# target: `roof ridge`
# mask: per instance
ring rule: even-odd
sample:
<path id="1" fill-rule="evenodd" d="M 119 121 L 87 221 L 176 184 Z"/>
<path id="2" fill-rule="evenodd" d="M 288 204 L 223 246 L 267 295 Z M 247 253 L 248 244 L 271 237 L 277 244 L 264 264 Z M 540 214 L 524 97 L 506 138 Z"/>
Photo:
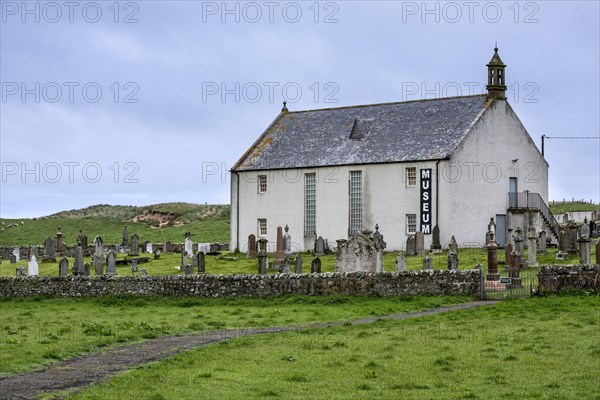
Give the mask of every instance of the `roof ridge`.
<path id="1" fill-rule="evenodd" d="M 463 98 L 486 97 L 488 94 L 477 94 L 473 95 L 453 96 L 437 98 L 429 99 L 420 99 L 404 101 L 379 103 L 369 104 L 355 105 L 335 107 L 331 107 L 315 109 L 300 110 L 292 111 L 288 111 L 287 114 L 308 112 L 321 111 L 336 110 L 354 108 L 370 107 L 374 106 L 393 105 L 414 103 L 421 102 L 425 102 L 445 100 L 458 99 Z"/>

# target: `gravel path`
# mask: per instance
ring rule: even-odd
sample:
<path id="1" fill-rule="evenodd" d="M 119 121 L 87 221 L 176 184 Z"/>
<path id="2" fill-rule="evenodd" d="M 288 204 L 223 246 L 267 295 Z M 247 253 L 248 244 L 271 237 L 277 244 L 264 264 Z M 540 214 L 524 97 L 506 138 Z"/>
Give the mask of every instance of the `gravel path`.
<path id="1" fill-rule="evenodd" d="M 163 359 L 189 349 L 238 337 L 268 333 L 340 326 L 344 322 L 332 322 L 307 325 L 261 328 L 238 330 L 225 330 L 185 334 L 178 336 L 171 336 L 150 340 L 142 343 L 114 348 L 100 353 L 96 353 L 74 358 L 31 372 L 15 375 L 0 379 L 0 399 L 13 400 L 32 399 L 39 394 L 70 389 L 81 390 L 88 385 L 110 379 L 117 373 L 151 362 Z M 398 314 L 369 318 L 359 319 L 351 321 L 352 325 L 368 324 L 381 319 L 390 319 L 399 320 L 483 306 L 497 303 L 497 301 L 476 301 L 457 305 L 437 308 L 424 311 Z"/>

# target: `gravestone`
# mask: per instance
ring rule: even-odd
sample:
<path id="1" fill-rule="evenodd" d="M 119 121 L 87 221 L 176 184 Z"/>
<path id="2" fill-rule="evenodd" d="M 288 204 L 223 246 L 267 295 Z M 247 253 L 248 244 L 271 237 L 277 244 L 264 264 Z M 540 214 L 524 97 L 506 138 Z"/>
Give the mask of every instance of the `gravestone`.
<path id="1" fill-rule="evenodd" d="M 315 240 L 314 247 L 314 255 L 315 257 L 319 257 L 325 255 L 326 248 L 324 238 L 320 236 Z"/>
<path id="2" fill-rule="evenodd" d="M 10 262 L 11 264 L 15 264 L 17 263 L 16 256 L 13 254 L 11 254 L 10 258 Z"/>
<path id="3" fill-rule="evenodd" d="M 451 252 L 457 254 L 458 254 L 458 245 L 454 235 L 452 235 L 451 240 L 449 246 L 449 252 Z"/>
<path id="4" fill-rule="evenodd" d="M 495 241 L 494 232 L 488 232 L 490 238 L 490 242 L 486 245 L 488 255 L 487 259 L 488 265 L 488 272 L 486 276 L 487 281 L 500 281 L 500 276 L 498 272 L 497 251 L 498 246 Z"/>
<path id="5" fill-rule="evenodd" d="M 187 275 L 192 275 L 193 273 L 193 266 L 191 265 L 184 265 L 184 274 Z"/>
<path id="6" fill-rule="evenodd" d="M 56 246 L 54 241 L 52 238 L 48 237 L 45 241 L 44 246 L 45 247 L 44 251 L 44 255 L 42 259 L 44 261 L 52 261 L 52 262 L 56 260 Z"/>
<path id="7" fill-rule="evenodd" d="M 283 237 L 284 252 L 285 253 L 283 254 L 288 256 L 292 254 L 291 245 L 292 245 L 291 238 L 292 237 L 288 234 L 289 228 L 287 224 L 286 223 L 285 229 L 284 227 L 285 233 Z"/>
<path id="8" fill-rule="evenodd" d="M 415 236 L 411 235 L 410 235 L 407 240 L 406 247 L 406 255 L 409 256 L 414 256 L 415 254 Z"/>
<path id="9" fill-rule="evenodd" d="M 311 273 L 321 273 L 321 261 L 319 257 L 317 257 L 313 259 L 311 265 Z"/>
<path id="10" fill-rule="evenodd" d="M 303 273 L 302 272 L 303 263 L 302 258 L 300 254 L 298 254 L 295 259 L 294 262 L 294 273 L 299 274 Z"/>
<path id="11" fill-rule="evenodd" d="M 184 251 L 186 251 L 188 255 L 191 254 L 193 254 L 193 243 L 190 237 L 186 237 L 185 239 L 184 246 Z"/>
<path id="12" fill-rule="evenodd" d="M 131 246 L 130 250 L 129 255 L 134 256 L 138 256 L 139 254 L 139 238 L 137 234 L 133 234 L 131 238 Z"/>
<path id="13" fill-rule="evenodd" d="M 182 267 L 186 267 L 184 266 L 188 265 L 188 252 L 184 250 L 181 254 L 181 263 Z"/>
<path id="14" fill-rule="evenodd" d="M 567 223 L 569 222 L 568 218 L 568 214 L 566 213 L 562 215 L 563 219 L 562 217 L 563 221 L 563 223 Z"/>
<path id="15" fill-rule="evenodd" d="M 197 267 L 198 263 L 198 258 L 197 254 L 193 254 L 192 256 L 192 260 L 191 265 L 195 268 Z"/>
<path id="16" fill-rule="evenodd" d="M 489 242 L 490 242 L 491 238 L 490 232 L 493 233 L 495 233 L 496 228 L 496 224 L 493 217 L 491 217 L 488 226 L 485 239 L 485 243 L 486 247 Z"/>
<path id="17" fill-rule="evenodd" d="M 247 254 L 246 258 L 251 259 L 256 258 L 257 253 L 256 246 L 256 237 L 253 233 L 248 236 L 248 243 Z"/>
<path id="18" fill-rule="evenodd" d="M 458 270 L 458 258 L 456 253 L 450 252 L 448 255 L 447 260 L 447 264 L 448 270 Z"/>
<path id="19" fill-rule="evenodd" d="M 538 265 L 537 262 L 537 247 L 538 235 L 536 230 L 534 226 L 530 226 L 528 230 L 528 236 L 527 234 L 528 244 L 528 264 L 530 267 L 534 267 Z"/>
<path id="20" fill-rule="evenodd" d="M 402 252 L 400 252 L 395 261 L 396 267 L 396 272 L 406 271 L 406 258 Z"/>
<path id="21" fill-rule="evenodd" d="M 440 230 L 438 225 L 436 224 L 433 229 L 432 240 L 432 246 L 431 246 L 433 250 L 437 250 L 441 249 L 440 236 Z"/>
<path id="22" fill-rule="evenodd" d="M 148 277 L 148 273 L 146 269 L 147 268 L 142 268 L 140 273 L 140 277 Z"/>
<path id="23" fill-rule="evenodd" d="M 81 238 L 81 247 L 83 250 L 83 255 L 84 257 L 89 254 L 88 247 L 88 239 L 87 235 L 84 234 Z"/>
<path id="24" fill-rule="evenodd" d="M 19 262 L 20 260 L 20 247 L 15 247 L 13 250 L 12 254 L 15 256 L 16 260 L 16 262 Z"/>
<path id="25" fill-rule="evenodd" d="M 283 273 L 288 274 L 292 271 L 291 270 L 290 266 L 292 257 L 290 256 L 284 256 L 284 258 L 282 262 L 281 269 L 280 271 Z"/>
<path id="26" fill-rule="evenodd" d="M 104 271 L 104 262 L 103 257 L 99 257 L 101 258 L 97 258 L 94 262 L 95 272 L 95 276 L 99 276 L 103 275 Z"/>
<path id="27" fill-rule="evenodd" d="M 424 235 L 423 232 L 418 232 L 416 233 L 415 234 L 415 250 L 418 255 L 423 255 L 425 251 L 424 239 Z"/>
<path id="28" fill-rule="evenodd" d="M 85 263 L 84 265 L 83 272 L 83 276 L 89 277 L 90 275 L 90 265 L 89 263 Z"/>
<path id="29" fill-rule="evenodd" d="M 579 237 L 584 237 L 589 239 L 590 237 L 590 228 L 587 222 L 587 218 L 584 219 L 584 224 L 580 227 L 579 232 Z"/>
<path id="30" fill-rule="evenodd" d="M 31 248 L 31 255 L 34 255 L 36 258 L 40 256 L 39 255 L 38 246 L 36 245 L 32 245 Z"/>
<path id="31" fill-rule="evenodd" d="M 147 241 L 146 248 L 146 252 L 152 254 L 153 252 L 153 247 L 152 243 L 148 242 Z"/>
<path id="32" fill-rule="evenodd" d="M 39 273 L 39 268 L 38 264 L 37 259 L 33 254 L 31 257 L 31 259 L 28 263 L 28 272 L 29 276 L 37 276 Z"/>
<path id="33" fill-rule="evenodd" d="M 165 244 L 165 252 L 168 253 L 172 253 L 173 251 L 173 245 L 171 241 L 167 241 Z"/>
<path id="34" fill-rule="evenodd" d="M 519 254 L 519 268 L 523 268 L 525 265 L 525 261 L 523 256 L 524 252 L 523 244 L 524 238 L 523 240 L 522 232 L 520 227 L 518 227 L 515 231 L 514 241 L 515 245 L 514 246 L 515 251 Z"/>
<path id="35" fill-rule="evenodd" d="M 283 231 L 281 226 L 277 226 L 276 245 L 276 250 L 274 254 L 273 268 L 277 268 L 278 269 L 280 268 L 283 261 L 284 253 Z"/>
<path id="36" fill-rule="evenodd" d="M 428 256 L 425 256 L 423 260 L 423 269 L 424 271 L 428 271 L 433 270 L 433 263 L 432 259 Z"/>
<path id="37" fill-rule="evenodd" d="M 60 225 L 56 234 L 56 250 L 55 257 L 62 257 L 63 255 L 63 247 L 62 238 L 63 234 L 62 233 Z"/>
<path id="38" fill-rule="evenodd" d="M 122 245 L 124 246 L 128 246 L 129 244 L 129 238 L 127 226 L 124 226 L 123 230 L 122 241 Z"/>
<path id="39" fill-rule="evenodd" d="M 117 275 L 116 266 L 116 254 L 112 250 L 108 252 L 106 263 L 107 263 L 107 268 L 106 272 L 108 276 L 113 276 Z"/>
<path id="40" fill-rule="evenodd" d="M 156 251 L 154 253 L 154 260 L 156 260 L 160 259 L 161 251 L 160 249 L 156 249 Z"/>
<path id="41" fill-rule="evenodd" d="M 567 257 L 567 253 L 564 252 L 559 250 L 556 255 L 555 258 L 557 260 L 565 260 Z"/>
<path id="42" fill-rule="evenodd" d="M 205 257 L 205 253 L 201 251 L 200 251 L 197 253 L 198 273 L 204 273 L 206 272 Z"/>
<path id="43" fill-rule="evenodd" d="M 368 237 L 366 233 L 354 234 L 351 239 L 347 241 L 338 241 L 335 262 L 335 272 L 339 273 L 346 272 L 376 272 L 377 258 L 377 253 L 374 241 Z"/>
<path id="44" fill-rule="evenodd" d="M 205 254 L 211 252 L 211 244 L 209 243 L 198 243 L 197 247 L 197 251 L 201 251 L 205 253 Z"/>
<path id="45" fill-rule="evenodd" d="M 568 245 L 569 235 L 566 229 L 564 228 L 560 230 L 559 235 L 559 241 L 558 248 L 560 252 L 566 252 L 567 250 Z"/>
<path id="46" fill-rule="evenodd" d="M 133 275 L 138 272 L 138 263 L 137 259 L 133 259 L 131 265 L 131 270 Z"/>
<path id="47" fill-rule="evenodd" d="M 264 238 L 262 238 L 258 240 L 259 249 L 258 252 L 258 274 L 263 275 L 267 274 L 268 260 L 268 258 L 266 246 L 268 241 Z"/>
<path id="48" fill-rule="evenodd" d="M 375 272 L 384 272 L 384 250 L 386 247 L 386 242 L 384 241 L 383 236 L 379 231 L 379 226 L 377 223 L 375 227 L 376 231 L 373 235 L 373 239 L 374 246 L 376 253 L 376 259 Z"/>
<path id="49" fill-rule="evenodd" d="M 504 248 L 505 254 L 505 266 L 513 265 L 511 263 L 511 255 L 513 251 L 513 245 L 509 243 L 507 244 L 506 244 Z"/>
<path id="50" fill-rule="evenodd" d="M 595 250 L 596 265 L 600 265 L 600 239 L 597 243 L 596 241 Z"/>
<path id="51" fill-rule="evenodd" d="M 539 233 L 538 238 L 538 250 L 537 248 L 538 254 L 543 255 L 547 253 L 547 248 L 546 250 L 547 243 L 546 241 L 547 235 L 545 230 L 541 230 Z"/>
<path id="52" fill-rule="evenodd" d="M 580 264 L 587 265 L 591 264 L 591 240 L 589 237 L 589 226 L 585 222 L 581 227 L 579 233 L 578 245 L 579 249 L 579 260 Z"/>
<path id="53" fill-rule="evenodd" d="M 75 253 L 73 269 L 73 275 L 83 275 L 84 269 L 84 261 L 83 248 L 79 247 L 75 249 Z"/>
<path id="54" fill-rule="evenodd" d="M 574 223 L 569 223 L 568 225 L 568 229 L 569 239 L 567 247 L 567 253 L 573 254 L 577 254 L 578 252 L 578 244 L 577 240 L 579 236 L 579 231 L 577 225 Z"/>
<path id="55" fill-rule="evenodd" d="M 68 275 L 69 265 L 68 259 L 66 257 L 62 257 L 59 263 L 59 276 L 64 277 Z"/>
<path id="56" fill-rule="evenodd" d="M 25 268 L 26 267 L 20 266 L 16 268 L 16 277 L 19 278 L 23 278 L 27 276 L 27 272 Z"/>

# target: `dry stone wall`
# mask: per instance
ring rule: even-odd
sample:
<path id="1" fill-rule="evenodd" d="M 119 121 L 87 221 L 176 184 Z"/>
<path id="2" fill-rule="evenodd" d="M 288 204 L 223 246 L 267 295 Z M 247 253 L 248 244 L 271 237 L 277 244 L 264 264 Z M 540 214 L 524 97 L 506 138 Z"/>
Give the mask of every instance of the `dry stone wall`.
<path id="1" fill-rule="evenodd" d="M 467 295 L 476 296 L 480 289 L 480 270 L 439 271 L 407 271 L 392 273 L 364 273 L 283 274 L 267 275 L 187 275 L 135 277 L 131 276 L 97 277 L 70 276 L 66 277 L 28 277 L 22 278 L 0 277 L 0 297 L 24 297 L 34 295 L 46 295 L 56 297 L 90 297 L 127 294 L 145 296 L 191 296 L 207 298 L 226 297 L 272 297 L 285 294 L 322 295 L 348 294 L 363 296 L 391 296 L 424 294 L 433 295 Z"/>

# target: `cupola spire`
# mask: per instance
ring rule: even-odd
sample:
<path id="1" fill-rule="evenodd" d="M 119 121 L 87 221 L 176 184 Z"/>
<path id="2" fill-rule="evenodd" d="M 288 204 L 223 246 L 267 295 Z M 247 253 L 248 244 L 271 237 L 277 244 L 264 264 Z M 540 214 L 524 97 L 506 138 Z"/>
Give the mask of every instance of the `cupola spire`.
<path id="1" fill-rule="evenodd" d="M 488 83 L 486 87 L 488 92 L 486 97 L 491 98 L 506 100 L 505 70 L 506 66 L 499 57 L 497 47 L 495 47 L 493 57 L 487 65 L 488 71 Z"/>

